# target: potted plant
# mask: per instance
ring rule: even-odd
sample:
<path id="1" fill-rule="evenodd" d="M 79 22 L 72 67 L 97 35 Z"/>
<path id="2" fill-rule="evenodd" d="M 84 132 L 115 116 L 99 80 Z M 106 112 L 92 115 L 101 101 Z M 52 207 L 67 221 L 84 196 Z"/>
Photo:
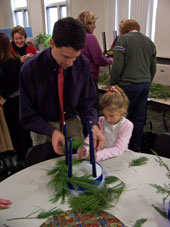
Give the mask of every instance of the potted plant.
<path id="1" fill-rule="evenodd" d="M 49 34 L 44 33 L 46 32 L 42 33 L 41 32 L 37 34 L 36 39 L 36 43 L 38 44 L 39 50 L 42 50 L 48 47 L 49 45 L 49 41 L 52 36 Z"/>

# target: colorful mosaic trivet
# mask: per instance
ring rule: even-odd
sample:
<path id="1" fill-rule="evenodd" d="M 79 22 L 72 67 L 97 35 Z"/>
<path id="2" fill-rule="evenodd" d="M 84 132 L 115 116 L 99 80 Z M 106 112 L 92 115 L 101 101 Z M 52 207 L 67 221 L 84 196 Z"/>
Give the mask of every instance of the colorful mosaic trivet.
<path id="1" fill-rule="evenodd" d="M 49 218 L 46 222 L 41 225 L 40 227 L 90 227 L 125 227 L 125 226 L 122 222 L 112 215 L 106 212 L 102 212 L 104 211 L 95 214 L 87 215 L 77 212 L 74 213 L 70 211 L 66 211 L 66 212 Z"/>

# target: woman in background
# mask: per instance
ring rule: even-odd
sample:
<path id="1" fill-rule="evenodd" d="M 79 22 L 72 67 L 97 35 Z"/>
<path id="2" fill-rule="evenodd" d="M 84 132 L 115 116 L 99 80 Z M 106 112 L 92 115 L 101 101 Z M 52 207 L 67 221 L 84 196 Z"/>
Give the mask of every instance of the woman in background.
<path id="1" fill-rule="evenodd" d="M 97 88 L 98 88 L 97 84 L 99 76 L 99 67 L 102 66 L 111 65 L 113 61 L 113 58 L 105 58 L 103 54 L 97 39 L 96 38 L 93 34 L 94 31 L 96 27 L 96 21 L 98 17 L 93 13 L 89 11 L 85 12 L 81 12 L 78 17 L 77 19 L 81 22 L 84 27 L 86 31 L 86 42 L 85 47 L 82 51 L 82 54 L 89 60 L 90 64 L 90 68 L 91 74 L 95 83 L 96 87 Z"/>
<path id="2" fill-rule="evenodd" d="M 21 65 L 22 65 L 20 59 L 13 54 L 10 41 L 7 35 L 3 33 L 0 33 L 0 95 L 2 98 L 6 100 L 6 101 L 3 105 L 4 112 L 5 116 L 9 129 L 14 149 L 17 153 L 18 162 L 19 161 L 24 161 L 26 150 L 27 152 L 28 148 L 32 146 L 31 138 L 30 137 L 29 132 L 22 128 L 21 127 L 19 123 L 19 76 Z"/>
<path id="3" fill-rule="evenodd" d="M 19 57 L 22 63 L 26 61 L 25 60 L 34 55 L 38 52 L 36 50 L 33 46 L 26 44 L 26 42 L 27 34 L 24 28 L 18 25 L 19 26 L 14 27 L 11 32 L 12 42 L 11 41 L 12 46 L 12 50 L 15 55 Z"/>
<path id="4" fill-rule="evenodd" d="M 117 40 L 122 33 L 123 23 L 128 19 L 122 19 L 119 24 L 119 33 L 114 40 L 111 47 L 114 48 L 115 45 Z"/>

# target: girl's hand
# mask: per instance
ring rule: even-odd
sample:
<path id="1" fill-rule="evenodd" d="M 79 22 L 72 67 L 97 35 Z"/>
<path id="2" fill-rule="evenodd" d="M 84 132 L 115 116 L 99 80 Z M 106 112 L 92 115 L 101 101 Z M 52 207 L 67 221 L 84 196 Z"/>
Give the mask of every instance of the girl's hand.
<path id="1" fill-rule="evenodd" d="M 77 156 L 79 160 L 86 158 L 87 152 L 86 148 L 84 147 L 79 147 L 77 151 Z"/>

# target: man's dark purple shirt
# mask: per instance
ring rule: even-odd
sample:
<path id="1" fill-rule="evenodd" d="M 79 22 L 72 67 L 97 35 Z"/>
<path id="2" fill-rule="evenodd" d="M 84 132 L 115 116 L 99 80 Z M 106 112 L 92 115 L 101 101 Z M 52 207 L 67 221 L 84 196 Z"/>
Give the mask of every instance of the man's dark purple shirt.
<path id="1" fill-rule="evenodd" d="M 54 59 L 51 54 L 51 48 L 47 48 L 46 50 L 38 54 L 27 60 L 24 64 L 21 69 L 20 80 L 20 120 L 21 124 L 25 129 L 50 136 L 52 135 L 54 128 L 48 124 L 48 121 L 57 122 L 60 118 L 60 111 L 58 93 L 58 73 L 59 65 Z M 63 70 L 64 78 L 64 106 L 65 118 L 66 120 L 77 115 L 81 118 L 82 122 L 86 124 L 91 120 L 94 124 L 98 124 L 97 98 L 97 92 L 92 79 L 90 72 L 89 63 L 87 59 L 80 55 L 73 64 L 72 67 Z"/>

